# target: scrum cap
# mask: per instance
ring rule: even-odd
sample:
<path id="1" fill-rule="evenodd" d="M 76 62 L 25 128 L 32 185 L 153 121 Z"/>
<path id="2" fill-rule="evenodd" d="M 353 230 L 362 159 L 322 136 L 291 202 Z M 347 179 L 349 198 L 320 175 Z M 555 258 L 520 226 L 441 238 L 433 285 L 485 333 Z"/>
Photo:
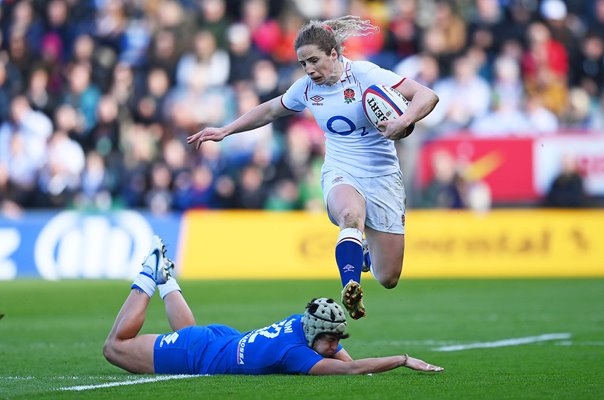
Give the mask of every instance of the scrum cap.
<path id="1" fill-rule="evenodd" d="M 348 338 L 346 317 L 343 309 L 333 299 L 323 298 L 316 298 L 307 304 L 302 320 L 305 336 L 309 347 L 312 347 L 314 341 L 319 334 L 326 333 L 338 335 L 342 338 Z"/>

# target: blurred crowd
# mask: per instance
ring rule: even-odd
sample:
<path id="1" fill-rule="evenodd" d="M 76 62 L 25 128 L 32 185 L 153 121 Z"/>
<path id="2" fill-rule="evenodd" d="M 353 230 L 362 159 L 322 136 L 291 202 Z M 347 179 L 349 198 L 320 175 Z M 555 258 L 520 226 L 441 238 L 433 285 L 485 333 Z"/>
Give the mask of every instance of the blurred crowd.
<path id="1" fill-rule="evenodd" d="M 86 209 L 138 208 L 160 213 L 196 208 L 221 209 L 320 210 L 324 209 L 319 179 L 324 149 L 323 136 L 308 113 L 281 120 L 250 133 L 232 136 L 219 143 L 205 143 L 199 150 L 186 146 L 186 137 L 206 126 L 222 126 L 260 103 L 281 94 L 302 74 L 292 44 L 299 27 L 309 19 L 325 19 L 351 14 L 369 18 L 382 29 L 374 36 L 350 39 L 344 54 L 353 59 L 367 59 L 435 89 L 441 100 L 434 112 L 421 122 L 407 144 L 400 143 L 404 172 L 412 175 L 416 153 L 423 140 L 444 137 L 462 131 L 472 136 L 530 136 L 554 133 L 562 129 L 577 131 L 604 131 L 604 0 L 227 0 L 1 0 L 0 5 L 0 202 L 3 213 L 15 214 L 26 208 L 72 208 Z M 423 197 L 425 206 L 448 206 L 441 192 Z M 445 194 L 457 185 L 455 173 L 450 176 Z M 453 194 L 446 201 L 463 202 Z"/>

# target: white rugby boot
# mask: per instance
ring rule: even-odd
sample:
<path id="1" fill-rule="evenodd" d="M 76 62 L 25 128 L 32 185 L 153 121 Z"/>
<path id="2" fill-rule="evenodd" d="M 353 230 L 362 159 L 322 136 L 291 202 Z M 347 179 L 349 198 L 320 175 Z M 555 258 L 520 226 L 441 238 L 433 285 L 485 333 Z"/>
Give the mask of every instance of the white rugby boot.
<path id="1" fill-rule="evenodd" d="M 166 257 L 166 248 L 159 236 L 155 235 L 152 238 L 151 246 L 148 254 L 142 263 L 143 267 L 143 272 L 150 276 L 158 285 L 166 282 L 169 278 L 174 267 L 174 263 L 170 259 Z"/>

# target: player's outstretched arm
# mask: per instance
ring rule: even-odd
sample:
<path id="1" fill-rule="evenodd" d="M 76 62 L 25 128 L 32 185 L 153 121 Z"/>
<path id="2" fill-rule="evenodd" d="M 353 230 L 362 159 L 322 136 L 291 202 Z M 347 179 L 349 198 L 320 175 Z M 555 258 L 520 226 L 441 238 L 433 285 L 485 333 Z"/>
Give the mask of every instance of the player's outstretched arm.
<path id="1" fill-rule="evenodd" d="M 221 128 L 211 127 L 207 127 L 196 133 L 187 137 L 187 144 L 194 144 L 198 150 L 204 141 L 220 141 L 229 135 L 240 132 L 249 131 L 268 124 L 280 117 L 288 115 L 294 112 L 289 110 L 282 105 L 281 100 L 281 95 L 263 103 L 255 107 L 229 124 Z"/>
<path id="2" fill-rule="evenodd" d="M 430 364 L 422 360 L 405 355 L 395 356 L 362 359 L 345 362 L 337 359 L 325 358 L 313 366 L 308 373 L 311 375 L 346 375 L 363 374 L 385 372 L 403 366 L 414 370 L 426 372 L 443 372 L 444 368 Z"/>

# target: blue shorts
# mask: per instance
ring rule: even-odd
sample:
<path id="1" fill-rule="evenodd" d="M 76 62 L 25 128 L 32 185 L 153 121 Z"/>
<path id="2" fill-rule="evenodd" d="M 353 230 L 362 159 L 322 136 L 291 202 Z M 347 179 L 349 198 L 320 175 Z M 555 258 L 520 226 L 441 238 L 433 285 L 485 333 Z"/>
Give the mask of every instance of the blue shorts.
<path id="1" fill-rule="evenodd" d="M 203 354 L 208 345 L 212 343 L 216 338 L 226 336 L 240 335 L 240 332 L 235 329 L 225 325 L 214 324 L 206 326 L 195 326 L 187 327 L 172 333 L 160 335 L 155 341 L 154 350 L 154 370 L 156 374 L 199 374 L 200 372 L 195 366 L 195 359 L 196 355 Z"/>

